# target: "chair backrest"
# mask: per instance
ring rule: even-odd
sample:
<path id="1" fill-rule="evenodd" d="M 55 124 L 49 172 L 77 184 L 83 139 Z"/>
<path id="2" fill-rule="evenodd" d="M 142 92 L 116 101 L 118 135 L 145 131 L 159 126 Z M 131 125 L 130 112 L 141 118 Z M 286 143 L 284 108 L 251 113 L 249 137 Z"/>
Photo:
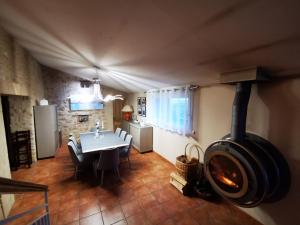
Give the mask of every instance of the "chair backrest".
<path id="1" fill-rule="evenodd" d="M 133 138 L 132 135 L 128 134 L 127 135 L 125 139 L 125 142 L 129 144 L 129 145 L 125 147 L 126 156 L 127 155 L 131 154 L 130 153 L 130 152 L 132 145 Z"/>
<path id="2" fill-rule="evenodd" d="M 73 142 L 71 141 L 69 141 L 68 144 L 68 148 L 72 161 L 75 165 L 78 165 L 80 162 L 76 154 L 77 151 L 75 146 Z"/>
<path id="3" fill-rule="evenodd" d="M 130 146 L 132 143 L 132 137 L 133 139 L 132 135 L 128 134 L 127 135 L 125 139 L 125 142 L 129 144 Z"/>
<path id="4" fill-rule="evenodd" d="M 122 128 L 116 128 L 115 133 L 117 136 L 120 136 L 122 130 L 120 129 Z"/>
<path id="5" fill-rule="evenodd" d="M 69 142 L 70 140 L 74 145 L 75 146 L 76 154 L 79 154 L 80 153 L 80 149 L 78 149 L 78 143 L 75 137 L 74 136 L 70 136 L 69 138 Z"/>
<path id="6" fill-rule="evenodd" d="M 97 168 L 100 170 L 109 170 L 117 168 L 119 165 L 119 149 L 115 148 L 117 149 L 114 149 L 102 151 L 101 152 L 98 163 Z"/>
<path id="7" fill-rule="evenodd" d="M 122 140 L 126 140 L 125 139 L 127 132 L 126 131 L 122 131 L 120 135 L 120 138 L 122 138 Z"/>
<path id="8" fill-rule="evenodd" d="M 72 141 L 76 147 L 77 144 L 77 141 L 75 137 L 72 135 L 73 136 L 69 136 L 69 141 Z"/>

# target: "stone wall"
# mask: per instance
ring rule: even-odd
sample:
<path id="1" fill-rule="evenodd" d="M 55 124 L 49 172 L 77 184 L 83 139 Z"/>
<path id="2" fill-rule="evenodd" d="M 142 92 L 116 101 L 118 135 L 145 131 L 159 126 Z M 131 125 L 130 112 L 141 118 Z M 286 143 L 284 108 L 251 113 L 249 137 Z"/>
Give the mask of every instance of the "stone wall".
<path id="1" fill-rule="evenodd" d="M 11 131 L 14 132 L 20 130 L 31 130 L 31 147 L 33 160 L 36 161 L 36 153 L 34 129 L 33 106 L 44 97 L 44 90 L 41 67 L 35 59 L 23 48 L 6 32 L 0 27 L 0 94 L 9 95 L 10 112 L 11 122 Z"/>
<path id="2" fill-rule="evenodd" d="M 1 97 L 0 100 L 0 147 L 0 177 L 11 178 L 10 168 L 9 164 L 7 148 L 5 132 L 4 124 L 3 119 L 3 114 L 2 110 Z M 2 198 L 0 202 L 0 209 L 1 209 L 3 205 L 4 216 L 2 210 L 0 210 L 0 220 L 7 216 L 14 202 L 14 195 L 2 195 L 1 198 Z"/>
<path id="3" fill-rule="evenodd" d="M 58 126 L 62 133 L 62 137 L 64 142 L 66 142 L 68 138 L 69 133 L 73 133 L 78 138 L 80 133 L 88 131 L 95 126 L 95 121 L 100 120 L 104 122 L 104 129 L 113 130 L 113 102 L 105 103 L 103 110 L 74 111 L 70 111 L 69 106 L 69 102 L 68 97 L 72 95 L 85 94 L 93 94 L 93 85 L 88 88 L 80 88 L 80 81 L 81 79 L 53 69 L 45 68 L 43 71 L 44 77 L 44 81 L 46 93 L 46 98 L 49 102 L 49 104 L 56 104 L 58 112 Z M 101 85 L 103 95 L 110 94 L 122 94 L 124 97 L 127 94 Z M 78 122 L 78 115 L 88 115 L 89 117 L 88 122 Z"/>
<path id="4" fill-rule="evenodd" d="M 22 96 L 9 96 L 10 117 L 11 121 L 11 132 L 14 133 L 14 132 L 19 131 L 30 130 L 31 142 L 31 146 L 32 158 L 34 162 L 37 160 L 36 154 L 35 133 L 34 124 L 33 111 L 32 109 L 35 104 L 31 99 L 30 97 Z"/>
<path id="5" fill-rule="evenodd" d="M 24 53 L 22 50 L 12 37 L 0 27 L 0 93 L 10 95 L 18 95 L 29 96 L 29 88 L 27 82 L 23 83 L 24 79 L 22 77 L 23 72 L 17 70 L 25 67 L 22 65 L 17 65 L 18 63 L 25 64 L 22 55 Z"/>
<path id="6" fill-rule="evenodd" d="M 31 136 L 31 146 L 33 162 L 37 160 L 36 153 L 35 134 L 34 123 L 33 106 L 38 104 L 39 100 L 41 100 L 44 96 L 44 89 L 42 75 L 41 70 L 41 66 L 25 51 L 19 46 L 15 44 L 16 53 L 19 53 L 15 60 L 16 64 L 16 76 L 18 80 L 22 81 L 22 83 L 28 86 L 28 96 L 9 96 L 10 111 L 11 123 L 11 130 L 12 132 L 24 130 L 30 130 Z"/>

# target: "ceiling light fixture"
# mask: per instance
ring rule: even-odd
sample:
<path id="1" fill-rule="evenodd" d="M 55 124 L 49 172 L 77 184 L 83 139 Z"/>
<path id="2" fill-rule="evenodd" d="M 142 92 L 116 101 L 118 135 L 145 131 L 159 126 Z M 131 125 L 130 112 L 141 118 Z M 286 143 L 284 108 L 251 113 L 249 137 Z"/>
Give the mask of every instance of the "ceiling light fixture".
<path id="1" fill-rule="evenodd" d="M 119 99 L 120 100 L 124 100 L 123 96 L 121 95 L 106 95 L 104 98 L 101 89 L 101 87 L 100 82 L 101 82 L 99 73 L 100 67 L 96 66 L 94 66 L 95 72 L 97 77 L 93 79 L 94 81 L 94 97 L 96 101 L 107 102 Z"/>

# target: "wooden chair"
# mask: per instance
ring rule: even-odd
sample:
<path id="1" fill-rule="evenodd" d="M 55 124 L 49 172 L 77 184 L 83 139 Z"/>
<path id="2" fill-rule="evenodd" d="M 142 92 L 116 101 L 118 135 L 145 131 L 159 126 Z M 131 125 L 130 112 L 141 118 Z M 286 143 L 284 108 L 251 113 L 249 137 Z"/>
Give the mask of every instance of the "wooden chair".
<path id="1" fill-rule="evenodd" d="M 118 170 L 119 164 L 119 150 L 117 147 L 116 149 L 106 150 L 101 151 L 100 154 L 99 159 L 94 161 L 93 165 L 94 171 L 95 176 L 98 177 L 98 171 L 101 171 L 101 185 L 103 185 L 104 176 L 104 172 L 108 170 L 112 170 L 115 172 L 119 179 L 120 179 L 119 168 Z"/>

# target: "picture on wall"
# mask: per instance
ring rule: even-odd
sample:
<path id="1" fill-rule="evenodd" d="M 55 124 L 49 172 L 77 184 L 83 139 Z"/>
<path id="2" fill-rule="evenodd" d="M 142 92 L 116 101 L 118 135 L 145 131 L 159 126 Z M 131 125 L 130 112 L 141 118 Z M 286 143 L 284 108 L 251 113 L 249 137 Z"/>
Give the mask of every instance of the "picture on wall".
<path id="1" fill-rule="evenodd" d="M 137 109 L 138 115 L 145 117 L 146 117 L 146 97 L 138 97 L 137 100 Z"/>
<path id="2" fill-rule="evenodd" d="M 100 110 L 104 108 L 104 104 L 100 102 L 96 101 L 88 102 L 84 102 L 80 101 L 76 98 L 72 98 L 72 96 L 69 100 L 69 103 L 70 111 L 90 110 Z"/>

